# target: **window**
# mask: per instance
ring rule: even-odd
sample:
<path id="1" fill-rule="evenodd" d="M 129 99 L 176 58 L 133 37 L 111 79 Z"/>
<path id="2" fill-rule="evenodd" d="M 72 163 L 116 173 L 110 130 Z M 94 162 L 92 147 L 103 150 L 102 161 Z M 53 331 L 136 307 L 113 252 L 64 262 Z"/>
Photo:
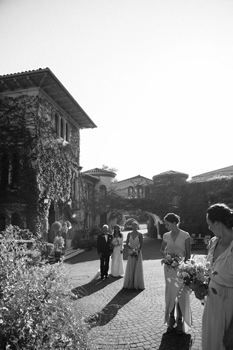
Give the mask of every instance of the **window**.
<path id="1" fill-rule="evenodd" d="M 175 193 L 172 194 L 171 204 L 172 206 L 177 207 L 179 206 L 178 197 L 179 196 Z"/>
<path id="2" fill-rule="evenodd" d="M 57 135 L 58 136 L 62 138 L 68 142 L 70 141 L 70 126 L 68 122 L 63 118 L 61 117 L 56 113 L 55 116 L 55 131 Z"/>
<path id="3" fill-rule="evenodd" d="M 66 138 L 65 138 L 67 142 L 70 142 L 70 127 L 68 123 L 66 121 Z"/>
<path id="4" fill-rule="evenodd" d="M 59 117 L 56 113 L 55 115 L 55 131 L 58 136 L 59 136 Z"/>
<path id="5" fill-rule="evenodd" d="M 7 154 L 3 154 L 2 158 L 1 159 L 1 186 L 2 188 L 6 188 L 9 186 L 14 189 L 18 187 L 19 177 L 19 166 L 20 166 L 18 153 L 15 153 L 11 155 Z"/>
<path id="6" fill-rule="evenodd" d="M 133 188 L 134 187 L 130 186 L 128 188 L 128 198 L 132 198 L 133 196 Z"/>
<path id="7" fill-rule="evenodd" d="M 6 224 L 6 222 L 4 214 L 0 214 L 0 231 L 1 231 L 5 230 Z"/>
<path id="8" fill-rule="evenodd" d="M 61 138 L 65 139 L 64 138 L 64 122 L 62 118 L 61 117 L 60 126 L 60 134 Z"/>
<path id="9" fill-rule="evenodd" d="M 18 226 L 19 228 L 20 224 L 20 218 L 18 214 L 19 213 L 13 213 L 11 220 L 11 224 L 14 226 Z"/>
<path id="10" fill-rule="evenodd" d="M 106 197 L 107 191 L 106 190 L 106 186 L 105 185 L 101 185 L 100 188 L 100 197 L 101 199 L 105 199 Z"/>
<path id="11" fill-rule="evenodd" d="M 137 188 L 137 198 L 142 198 L 142 192 L 143 194 L 142 187 L 143 186 L 138 185 Z"/>

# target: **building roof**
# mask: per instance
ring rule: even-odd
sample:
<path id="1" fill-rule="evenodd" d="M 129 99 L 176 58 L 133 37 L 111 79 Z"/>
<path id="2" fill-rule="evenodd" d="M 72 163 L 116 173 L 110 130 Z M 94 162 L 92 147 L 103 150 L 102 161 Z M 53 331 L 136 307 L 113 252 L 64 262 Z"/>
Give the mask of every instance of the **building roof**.
<path id="1" fill-rule="evenodd" d="M 0 75 L 0 93 L 6 92 L 19 91 L 35 87 L 43 90 L 78 124 L 80 128 L 95 128 L 96 126 L 90 118 L 68 91 L 62 84 L 49 68 L 41 69 L 40 69 L 4 75 Z"/>
<path id="2" fill-rule="evenodd" d="M 205 178 L 211 178 L 217 176 L 233 176 L 233 165 L 231 166 L 227 166 L 229 167 L 222 168 L 208 172 L 193 176 L 192 179 Z"/>
<path id="3" fill-rule="evenodd" d="M 105 176 L 114 177 L 116 176 L 116 172 L 115 174 L 114 172 L 103 169 L 97 168 L 93 168 L 95 169 L 88 170 L 83 172 L 83 174 L 87 174 L 95 176 Z"/>
<path id="4" fill-rule="evenodd" d="M 168 176 L 177 175 L 175 176 L 180 176 L 188 178 L 189 175 L 185 173 L 175 171 L 171 170 L 161 173 L 158 174 L 153 176 L 153 179 L 159 177 Z"/>
<path id="5" fill-rule="evenodd" d="M 116 182 L 119 183 L 126 181 L 133 180 L 137 178 L 142 178 L 146 180 L 151 182 L 152 183 L 153 183 L 152 179 L 150 179 L 140 175 L 139 175 L 129 178 L 119 181 Z"/>

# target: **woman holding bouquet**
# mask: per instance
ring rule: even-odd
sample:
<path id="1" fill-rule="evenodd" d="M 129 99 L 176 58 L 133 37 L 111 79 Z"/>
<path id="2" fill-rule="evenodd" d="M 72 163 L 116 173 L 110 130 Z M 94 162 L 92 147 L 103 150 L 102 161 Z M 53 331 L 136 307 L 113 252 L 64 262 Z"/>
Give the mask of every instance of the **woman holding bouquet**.
<path id="1" fill-rule="evenodd" d="M 172 267 L 175 265 L 168 265 L 164 264 L 165 284 L 165 323 L 168 327 L 166 332 L 173 332 L 175 324 L 177 325 L 176 330 L 177 335 L 188 331 L 189 327 L 191 327 L 191 315 L 189 294 L 182 287 L 182 282 L 178 282 L 176 268 Z M 179 216 L 173 213 L 169 213 L 164 218 L 165 227 L 170 232 L 166 232 L 163 236 L 163 239 L 161 247 L 161 252 L 164 257 L 163 261 L 165 261 L 172 256 L 174 256 L 176 260 L 182 259 L 185 261 L 190 259 L 191 245 L 189 233 L 184 231 L 179 228 L 180 218 Z"/>
<path id="2" fill-rule="evenodd" d="M 209 207 L 206 218 L 209 230 L 213 232 L 215 236 L 211 239 L 207 259 L 211 267 L 211 278 L 203 314 L 202 325 L 202 350 L 228 350 L 233 349 L 233 210 L 226 205 L 221 203 L 217 203 Z"/>
<path id="3" fill-rule="evenodd" d="M 141 251 L 143 244 L 143 237 L 141 233 L 137 229 L 138 224 L 135 220 L 132 224 L 133 231 L 128 233 L 126 243 L 127 248 L 128 246 L 128 258 L 127 263 L 124 280 L 123 288 L 132 289 L 136 289 L 136 290 L 145 288 L 144 281 L 143 270 L 142 259 L 142 255 Z"/>
<path id="4" fill-rule="evenodd" d="M 111 244 L 113 248 L 112 260 L 111 267 L 111 275 L 115 277 L 118 277 L 123 275 L 124 274 L 123 261 L 123 236 L 121 233 L 120 227 L 119 225 L 115 225 L 114 227 L 113 234 L 113 240 L 112 238 Z"/>

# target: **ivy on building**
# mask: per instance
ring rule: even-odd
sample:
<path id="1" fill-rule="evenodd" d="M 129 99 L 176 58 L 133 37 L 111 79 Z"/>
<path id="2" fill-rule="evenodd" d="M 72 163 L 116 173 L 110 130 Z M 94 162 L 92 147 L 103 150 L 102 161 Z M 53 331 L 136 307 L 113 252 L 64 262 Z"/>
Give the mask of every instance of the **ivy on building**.
<path id="1" fill-rule="evenodd" d="M 2 203 L 23 203 L 27 205 L 28 219 L 28 228 L 38 234 L 42 234 L 43 229 L 42 222 L 48 216 L 49 204 L 51 200 L 57 202 L 64 202 L 69 199 L 71 191 L 71 182 L 73 174 L 72 169 L 78 169 L 78 161 L 69 143 L 58 137 L 55 132 L 51 117 L 55 112 L 52 106 L 44 99 L 38 96 L 19 95 L 17 98 L 5 97 L 0 99 L 0 126 L 2 136 L 0 140 L 0 155 L 17 153 L 19 156 L 19 180 L 17 186 L 17 191 L 9 191 L 9 188 L 1 189 Z M 45 205 L 45 199 L 49 199 L 49 203 Z"/>

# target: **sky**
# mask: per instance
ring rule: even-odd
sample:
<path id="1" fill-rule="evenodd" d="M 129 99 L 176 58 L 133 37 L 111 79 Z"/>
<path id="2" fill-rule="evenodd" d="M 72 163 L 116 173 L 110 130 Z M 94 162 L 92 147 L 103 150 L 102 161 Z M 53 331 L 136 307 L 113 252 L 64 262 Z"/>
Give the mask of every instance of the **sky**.
<path id="1" fill-rule="evenodd" d="M 139 175 L 152 179 L 154 175 L 171 170 L 186 173 L 191 177 L 206 172 L 233 165 L 232 153 L 233 143 L 232 135 L 233 97 L 233 0 L 0 0 L 0 75 L 8 74 L 49 67 L 97 126 L 93 129 L 81 129 L 80 164 L 84 171 L 105 166 L 118 169 L 117 176 L 118 181 Z"/>

